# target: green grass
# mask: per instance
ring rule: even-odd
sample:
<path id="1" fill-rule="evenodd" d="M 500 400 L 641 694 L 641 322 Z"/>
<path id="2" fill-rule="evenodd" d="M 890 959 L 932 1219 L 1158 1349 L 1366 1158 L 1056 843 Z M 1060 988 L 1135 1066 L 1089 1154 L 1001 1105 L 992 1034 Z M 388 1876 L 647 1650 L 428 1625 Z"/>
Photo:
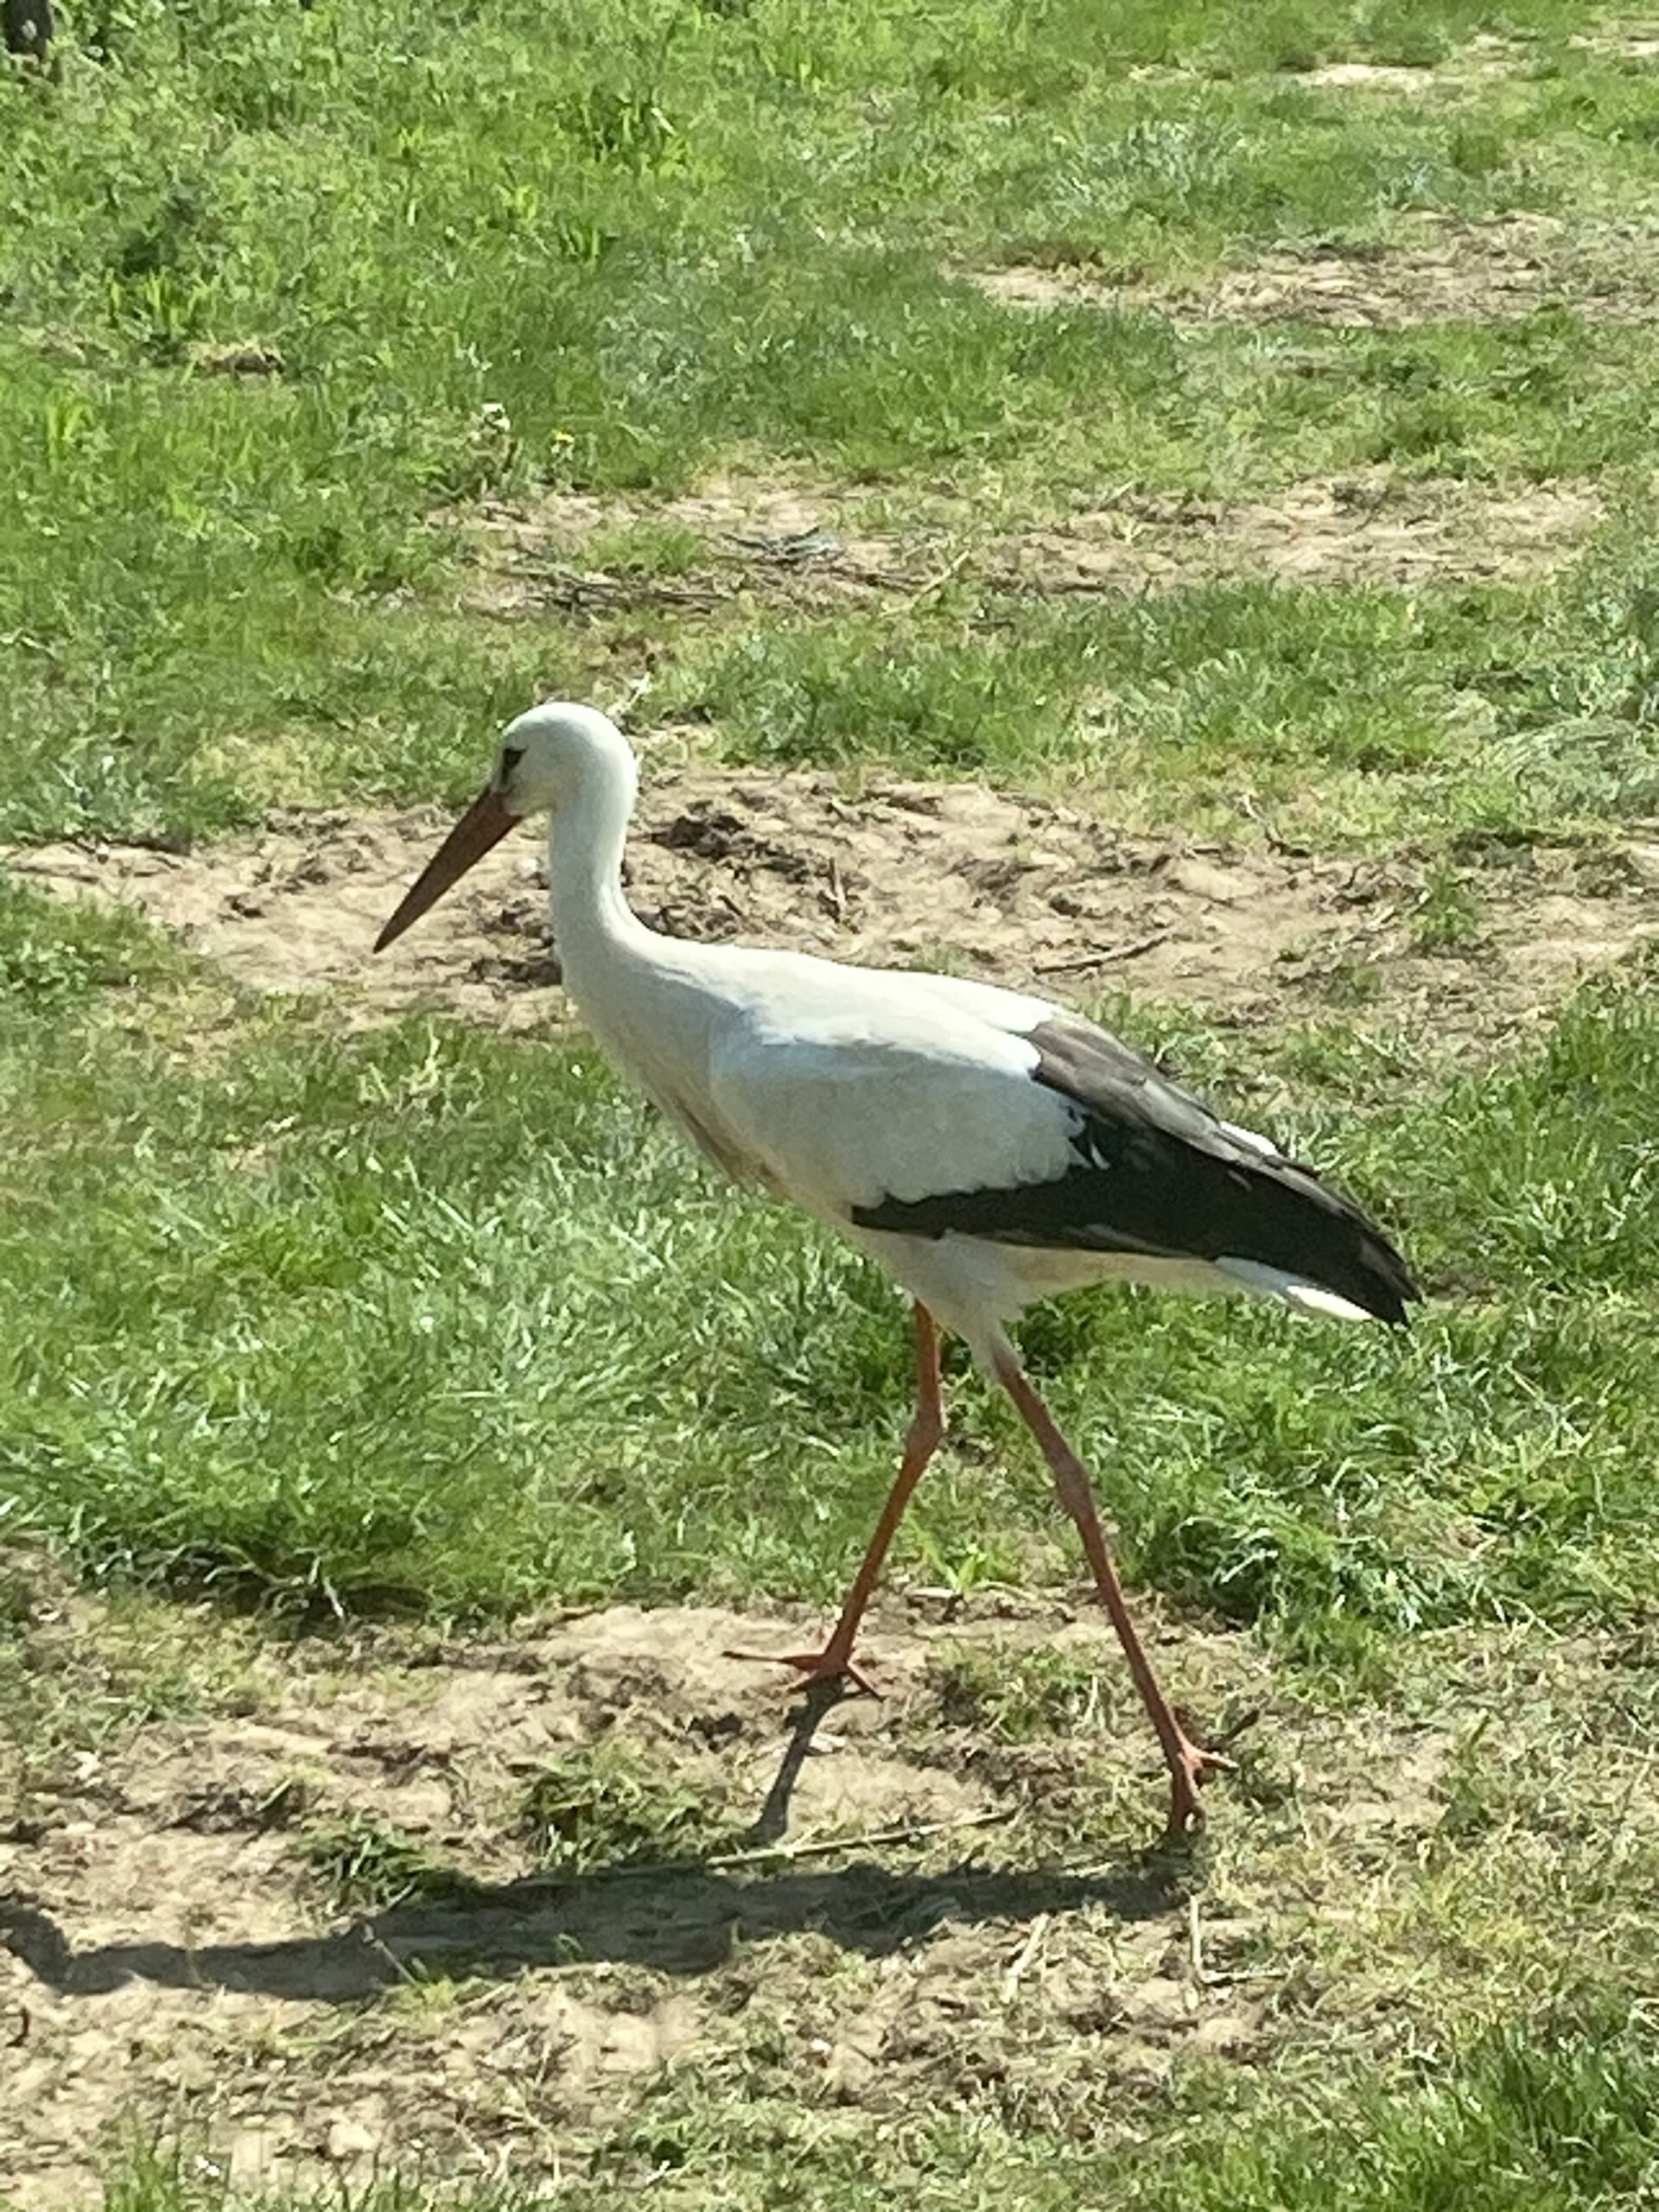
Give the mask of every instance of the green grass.
<path id="1" fill-rule="evenodd" d="M 1201 2075 L 1185 2093 L 1128 2124 L 1084 2120 L 1082 2145 L 1059 2131 L 1021 2144 L 1010 2130 L 976 2126 L 953 2115 L 920 2121 L 906 2161 L 922 2204 L 989 2206 L 1012 2201 L 1043 2212 L 1090 2201 L 1142 2212 L 1185 2206 L 1277 2212 L 1337 2205 L 1359 2212 L 1429 2212 L 1429 2207 L 1472 2206 L 1484 2212 L 1558 2211 L 1627 2202 L 1653 2173 L 1652 2058 L 1641 2031 L 1591 2001 L 1586 2022 L 1567 2018 L 1491 2034 L 1465 2051 L 1402 2077 L 1349 2076 L 1317 2091 L 1298 2082 L 1231 2092 Z M 863 2146 L 827 2130 L 814 2144 L 798 2137 L 793 2180 L 750 2179 L 744 2168 L 760 2151 L 760 2130 L 779 2126 L 782 2112 L 766 2113 L 747 2143 L 735 2147 L 702 2134 L 687 2084 L 679 2103 L 620 2148 L 620 2175 L 676 2164 L 673 2145 L 690 2170 L 683 2195 L 666 2179 L 667 2202 L 703 2202 L 713 2168 L 736 2205 L 817 2207 L 831 2202 L 880 2204 L 883 2177 L 869 2175 Z"/>
<path id="2" fill-rule="evenodd" d="M 1121 485 L 1235 497 L 1382 462 L 1404 474 L 1510 480 L 1591 474 L 1640 531 L 1656 366 L 1645 325 L 1599 322 L 1568 302 L 1502 327 L 1470 321 L 1393 333 L 1214 323 L 1181 336 L 1155 311 L 1032 315 L 987 301 L 953 272 L 988 258 L 1078 258 L 1189 278 L 1281 238 L 1386 240 L 1414 213 L 1474 219 L 1516 209 L 1639 226 L 1659 201 L 1659 156 L 1638 77 L 1567 36 L 1587 19 L 1579 8 L 1116 10 L 959 0 L 912 19 L 870 0 L 824 15 L 772 0 L 741 7 L 499 12 L 132 2 L 104 10 L 92 52 L 66 41 L 60 82 L 0 78 L 0 188 L 15 214 L 0 251 L 0 628 L 13 657 L 0 729 L 0 831 L 210 832 L 284 798 L 408 798 L 458 786 L 490 728 L 534 690 L 582 691 L 639 671 L 639 625 L 509 629 L 462 613 L 458 549 L 431 513 L 486 490 L 520 497 L 544 484 L 664 495 L 735 459 L 909 492 L 941 480 L 1011 519 Z M 1033 661 L 1122 657 L 1126 613 L 1065 624 L 1016 606 L 979 643 L 998 675 L 957 666 L 961 622 L 928 609 L 886 696 L 867 696 L 868 635 L 780 621 L 751 696 L 746 640 L 666 621 L 654 649 L 671 695 L 715 658 L 715 734 L 750 751 L 760 717 L 776 717 L 774 744 L 833 761 L 870 709 L 894 710 L 896 756 L 1032 779 L 1065 773 L 1090 742 L 1073 681 L 1030 686 L 1016 728 L 1012 699 Z M 1220 714 L 1241 694 L 1249 745 L 1300 720 L 1283 672 L 1324 619 L 1294 595 L 1245 609 L 1220 688 L 1205 634 L 1235 612 L 1176 609 L 1157 645 L 1160 684 L 1124 698 L 1154 804 L 1168 817 L 1203 789 L 1162 705 Z M 1405 659 L 1406 727 L 1368 772 L 1405 794 L 1382 821 L 1433 818 L 1416 774 L 1458 756 L 1435 733 L 1455 663 L 1404 633 L 1458 626 L 1455 598 L 1381 594 L 1372 616 Z M 1483 29 L 1516 41 L 1517 67 L 1461 102 L 1347 100 L 1283 73 L 1348 54 L 1428 61 Z M 1570 584 L 1500 604 L 1500 628 L 1560 633 L 1569 682 L 1597 663 Z M 1356 640 L 1335 613 L 1313 657 L 1340 683 Z M 216 353 L 254 345 L 281 363 L 276 374 L 207 373 Z M 1564 718 L 1548 702 L 1525 729 L 1544 744 Z M 1637 276 L 1651 258 L 1634 232 L 1618 253 Z M 1377 751 L 1363 712 L 1344 735 Z M 528 58 L 555 36 L 556 72 Z M 801 733 L 796 702 L 824 695 Z"/>
<path id="3" fill-rule="evenodd" d="M 1571 583 L 1548 588 L 1468 587 L 1411 594 L 1379 587 L 1296 589 L 1244 581 L 1200 584 L 1105 607 L 1038 606 L 1004 624 L 993 607 L 966 591 L 922 622 L 861 614 L 789 626 L 769 624 L 694 645 L 660 683 L 664 709 L 713 721 L 734 758 L 791 766 L 895 765 L 918 775 L 984 775 L 1006 784 L 1044 777 L 1071 791 L 1095 789 L 1116 815 L 1157 826 L 1173 821 L 1236 838 L 1247 830 L 1242 800 L 1267 803 L 1287 834 L 1384 849 L 1408 837 L 1433 845 L 1481 833 L 1524 838 L 1599 832 L 1659 804 L 1659 747 L 1654 728 L 1656 626 L 1648 553 L 1615 532 Z"/>
<path id="4" fill-rule="evenodd" d="M 414 1021 L 369 1039 L 339 1040 L 303 1012 L 250 1007 L 221 1014 L 209 1065 L 181 1060 L 174 1041 L 201 1013 L 188 985 L 149 1033 L 62 1002 L 10 1016 L 2 1061 L 10 1147 L 0 1459 L 17 1522 L 70 1547 L 84 1571 L 221 1588 L 310 1610 L 401 1608 L 477 1618 L 556 1599 L 685 1593 L 833 1595 L 887 1482 L 906 1395 L 907 1351 L 897 1302 L 864 1265 L 774 1207 L 721 1190 L 577 1047 L 563 1051 Z M 1385 1209 L 1429 1282 L 1460 1294 L 1428 1310 L 1411 1338 L 1304 1325 L 1274 1313 L 1102 1294 L 1037 1315 L 1028 1338 L 1121 1522 L 1128 1571 L 1186 1603 L 1320 1651 L 1325 1640 L 1534 1611 L 1553 1620 L 1638 1618 L 1659 1564 L 1647 1508 L 1659 1403 L 1649 1356 L 1659 1251 L 1650 1103 L 1659 1085 L 1659 1029 L 1648 994 L 1637 986 L 1586 993 L 1541 1054 L 1356 1120 L 1304 1085 L 1291 1133 Z M 900 1554 L 976 1559 L 1014 1575 L 1037 1543 L 1046 1574 L 1071 1571 L 1035 1466 L 1004 1410 L 964 1383 L 963 1427 L 995 1443 L 990 1470 L 949 1462 L 924 1493 Z M 36 967 L 53 916 L 18 901 Z"/>
<path id="5" fill-rule="evenodd" d="M 362 1812 L 321 1817 L 308 1823 L 299 1839 L 300 1853 L 308 1871 L 337 1910 L 365 1914 L 384 1910 L 414 1897 L 429 1901 L 455 1897 L 463 1885 L 419 1842 Z M 290 1816 L 285 1805 L 274 1808 L 284 1821 Z"/>

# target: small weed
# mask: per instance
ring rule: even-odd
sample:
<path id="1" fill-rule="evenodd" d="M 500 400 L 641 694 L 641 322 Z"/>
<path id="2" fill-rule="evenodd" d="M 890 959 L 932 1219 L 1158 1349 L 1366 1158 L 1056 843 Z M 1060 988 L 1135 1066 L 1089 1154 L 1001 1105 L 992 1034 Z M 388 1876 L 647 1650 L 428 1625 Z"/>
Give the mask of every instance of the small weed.
<path id="1" fill-rule="evenodd" d="M 1454 1853 L 1491 1832 L 1501 1816 L 1506 1793 L 1499 1728 L 1488 1714 L 1459 1741 L 1440 1786 L 1445 1806 L 1436 1834 L 1437 1848 Z"/>
<path id="2" fill-rule="evenodd" d="M 584 565 L 628 576 L 673 578 L 690 574 L 708 563 L 708 547 L 700 534 L 674 522 L 638 524 L 594 532 L 583 547 Z"/>
<path id="3" fill-rule="evenodd" d="M 1314 979 L 1320 995 L 1332 1005 L 1361 1007 L 1374 1003 L 1382 989 L 1382 976 L 1379 963 L 1373 960 L 1344 955 L 1330 961 L 1320 968 Z"/>
<path id="4" fill-rule="evenodd" d="M 1410 930 L 1413 944 L 1421 952 L 1468 954 L 1478 950 L 1484 935 L 1478 901 L 1468 877 L 1444 861 L 1430 868 L 1411 913 Z"/>
<path id="5" fill-rule="evenodd" d="M 99 991 L 132 987 L 186 972 L 187 965 L 159 935 L 128 912 L 86 903 L 64 906 L 12 883 L 0 872 L 0 988 L 16 1007 L 38 1013 L 57 1013 L 84 1003 Z"/>
<path id="6" fill-rule="evenodd" d="M 569 128 L 596 161 L 613 162 L 635 173 L 658 169 L 679 153 L 679 136 L 655 92 L 597 86 L 586 91 L 568 110 Z"/>

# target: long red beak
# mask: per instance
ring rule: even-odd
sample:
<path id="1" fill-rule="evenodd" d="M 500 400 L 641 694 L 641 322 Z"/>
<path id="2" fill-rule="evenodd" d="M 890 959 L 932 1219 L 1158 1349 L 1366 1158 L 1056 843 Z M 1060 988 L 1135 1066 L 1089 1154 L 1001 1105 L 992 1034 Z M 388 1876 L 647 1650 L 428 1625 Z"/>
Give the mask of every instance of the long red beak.
<path id="1" fill-rule="evenodd" d="M 493 789 L 486 789 L 477 798 L 455 824 L 378 934 L 372 949 L 378 953 L 397 938 L 511 830 L 519 818 L 507 809 Z"/>

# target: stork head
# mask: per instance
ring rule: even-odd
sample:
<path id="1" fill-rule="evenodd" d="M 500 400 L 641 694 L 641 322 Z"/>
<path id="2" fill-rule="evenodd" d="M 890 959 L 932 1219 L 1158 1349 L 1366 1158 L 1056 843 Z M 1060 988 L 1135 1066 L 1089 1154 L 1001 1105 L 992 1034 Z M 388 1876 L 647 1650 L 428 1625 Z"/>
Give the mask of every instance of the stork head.
<path id="1" fill-rule="evenodd" d="M 504 731 L 491 780 L 455 824 L 382 930 L 373 947 L 377 953 L 396 940 L 519 821 L 538 813 L 558 813 L 587 796 L 613 795 L 625 818 L 633 796 L 635 769 L 632 748 L 613 723 L 598 709 L 572 702 L 546 702 L 520 715 Z"/>

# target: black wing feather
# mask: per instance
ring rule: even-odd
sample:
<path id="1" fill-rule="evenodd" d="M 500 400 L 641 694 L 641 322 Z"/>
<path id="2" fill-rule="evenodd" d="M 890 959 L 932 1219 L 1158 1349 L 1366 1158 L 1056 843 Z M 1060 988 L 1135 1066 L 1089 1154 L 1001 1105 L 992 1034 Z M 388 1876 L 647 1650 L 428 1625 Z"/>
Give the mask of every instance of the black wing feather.
<path id="1" fill-rule="evenodd" d="M 1420 1295 L 1399 1253 L 1363 1212 L 1302 1165 L 1259 1154 L 1194 1098 L 1164 1078 L 1150 1063 L 1095 1026 L 1067 1015 L 1045 1020 L 1029 1036 L 1040 1058 L 1032 1079 L 1061 1094 L 1083 1110 L 1071 1145 L 1074 1160 L 1063 1175 L 1044 1183 L 942 1193 L 912 1202 L 887 1198 L 853 1214 L 857 1225 L 933 1239 L 949 1233 L 1015 1244 L 1172 1258 L 1246 1260 L 1300 1275 L 1392 1324 L 1404 1323 L 1406 1304 Z"/>

